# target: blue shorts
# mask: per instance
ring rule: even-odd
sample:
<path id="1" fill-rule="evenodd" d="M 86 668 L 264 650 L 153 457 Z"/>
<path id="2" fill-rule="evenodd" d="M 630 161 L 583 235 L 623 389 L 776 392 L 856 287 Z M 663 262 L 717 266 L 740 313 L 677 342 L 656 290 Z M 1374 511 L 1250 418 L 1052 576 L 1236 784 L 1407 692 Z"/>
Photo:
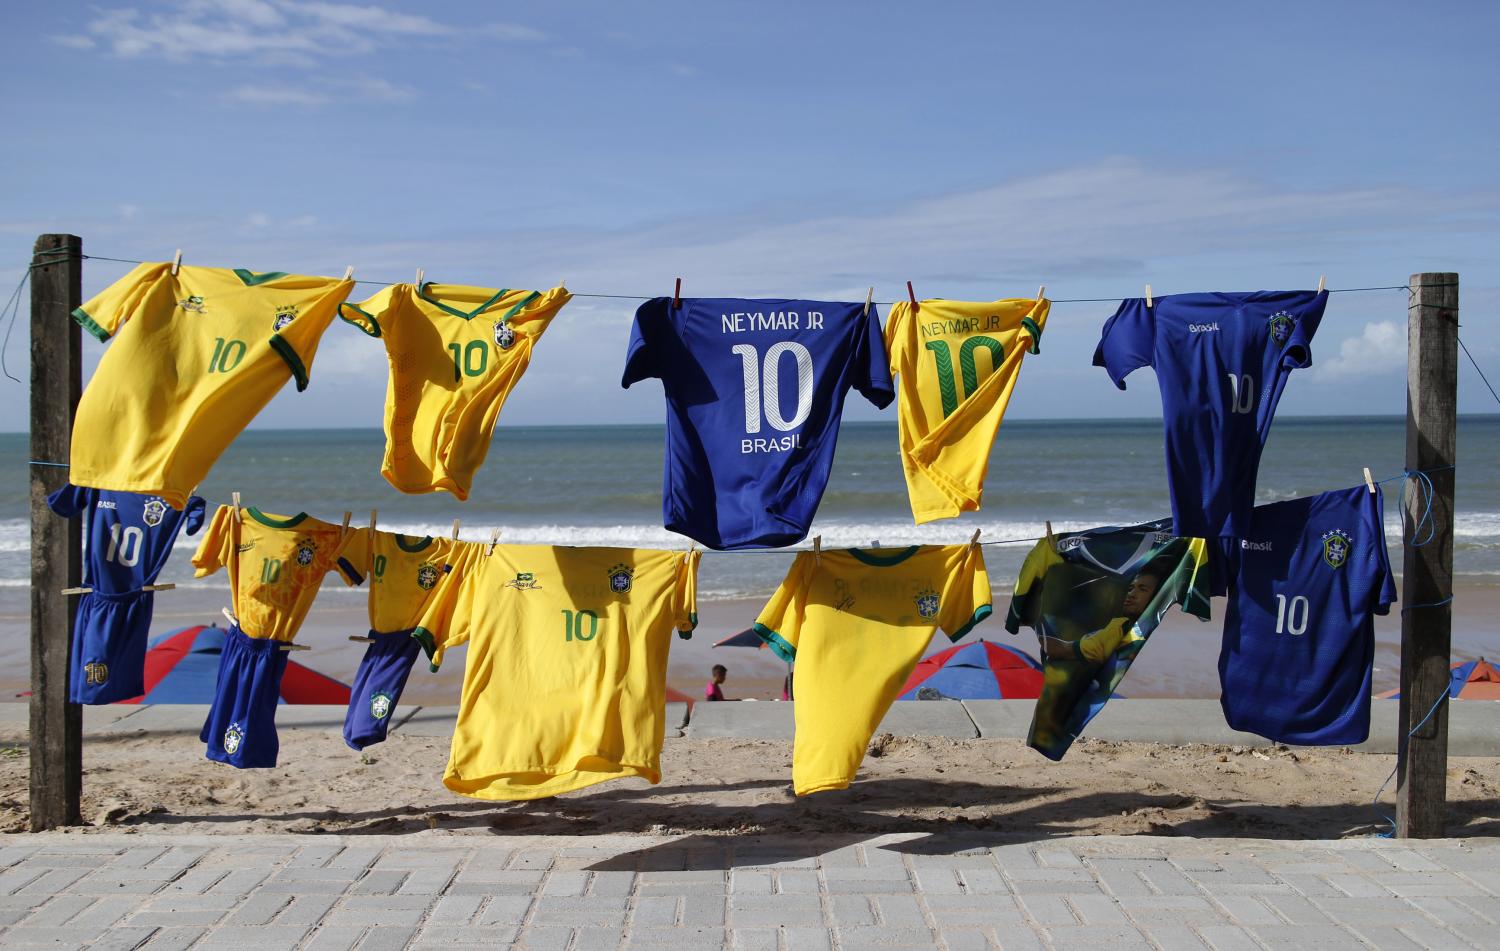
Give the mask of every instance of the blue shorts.
<path id="1" fill-rule="evenodd" d="M 70 654 L 69 701 L 82 704 L 105 704 L 141 696 L 144 692 L 144 665 L 153 607 L 153 592 L 134 591 L 122 594 L 88 593 L 82 596 L 77 606 L 74 631 Z"/>
<path id="2" fill-rule="evenodd" d="M 233 625 L 225 635 L 213 701 L 199 739 L 207 744 L 206 758 L 241 768 L 275 767 L 279 748 L 275 724 L 275 714 L 288 656 L 275 639 L 250 637 Z"/>
<path id="3" fill-rule="evenodd" d="M 372 639 L 360 664 L 351 691 L 351 698 L 344 728 L 344 739 L 351 748 L 359 750 L 385 739 L 397 704 L 421 647 L 409 629 L 387 633 L 369 632 Z"/>

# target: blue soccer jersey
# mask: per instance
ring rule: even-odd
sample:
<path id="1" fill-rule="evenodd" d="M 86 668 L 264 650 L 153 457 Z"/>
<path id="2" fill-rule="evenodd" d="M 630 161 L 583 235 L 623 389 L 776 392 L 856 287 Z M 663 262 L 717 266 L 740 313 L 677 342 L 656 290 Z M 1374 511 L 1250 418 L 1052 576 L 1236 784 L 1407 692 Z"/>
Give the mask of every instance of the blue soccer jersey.
<path id="1" fill-rule="evenodd" d="M 1300 291 L 1259 293 L 1200 293 L 1158 297 L 1149 308 L 1144 299 L 1125 300 L 1105 325 L 1093 359 L 1122 390 L 1129 372 L 1148 365 L 1156 370 L 1163 406 L 1167 471 L 1175 535 L 1206 538 L 1242 535 L 1249 524 L 1259 460 L 1281 394 L 1291 370 L 1311 365 L 1310 344 L 1326 307 L 1327 292 Z"/>
<path id="2" fill-rule="evenodd" d="M 826 486 L 845 395 L 852 386 L 880 409 L 891 403 L 894 393 L 877 314 L 872 306 L 867 316 L 863 304 L 792 300 L 682 299 L 679 307 L 668 298 L 655 298 L 638 308 L 629 344 L 622 386 L 652 377 L 662 379 L 668 405 L 663 505 L 665 526 L 717 550 L 782 546 L 804 539 Z"/>
<path id="3" fill-rule="evenodd" d="M 1374 614 L 1385 615 L 1396 597 L 1384 536 L 1382 498 L 1362 486 L 1256 507 L 1243 539 L 1223 541 L 1231 586 L 1220 659 L 1221 701 L 1229 726 L 1280 742 L 1307 745 L 1340 745 L 1362 742 L 1369 733 Z"/>

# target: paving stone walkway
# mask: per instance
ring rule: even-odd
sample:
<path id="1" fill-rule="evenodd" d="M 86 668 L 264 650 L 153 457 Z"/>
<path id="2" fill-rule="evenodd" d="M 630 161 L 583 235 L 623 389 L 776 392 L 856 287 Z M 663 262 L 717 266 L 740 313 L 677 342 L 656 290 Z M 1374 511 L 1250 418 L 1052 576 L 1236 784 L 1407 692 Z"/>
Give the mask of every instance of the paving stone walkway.
<path id="1" fill-rule="evenodd" d="M 1344 948 L 1494 948 L 1500 944 L 1500 845 L 1492 840 L 1286 842 L 1118 837 L 1072 838 L 977 849 L 930 836 L 834 837 L 459 837 L 435 835 L 361 837 L 97 835 L 0 836 L 0 946 L 117 949 L 380 949 L 514 946 L 527 949 L 672 948 L 818 949 L 1147 948 L 1169 949 Z"/>

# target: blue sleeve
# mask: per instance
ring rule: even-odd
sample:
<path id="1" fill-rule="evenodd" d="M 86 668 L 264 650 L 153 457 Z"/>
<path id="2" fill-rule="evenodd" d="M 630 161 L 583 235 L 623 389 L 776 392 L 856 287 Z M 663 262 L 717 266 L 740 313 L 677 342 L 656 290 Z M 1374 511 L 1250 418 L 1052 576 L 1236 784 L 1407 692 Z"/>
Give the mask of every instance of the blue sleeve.
<path id="1" fill-rule="evenodd" d="M 650 378 L 658 378 L 662 375 L 656 359 L 656 347 L 652 346 L 653 339 L 658 335 L 655 331 L 666 318 L 670 301 L 664 297 L 648 300 L 639 307 L 636 313 L 628 346 L 625 366 L 622 378 L 622 388 L 629 388 L 633 383 Z"/>
<path id="2" fill-rule="evenodd" d="M 1240 540 L 1231 536 L 1208 540 L 1210 582 L 1209 593 L 1211 597 L 1227 596 L 1232 583 L 1238 576 L 1238 555 L 1240 548 Z"/>
<path id="3" fill-rule="evenodd" d="M 184 509 L 184 529 L 186 534 L 190 536 L 196 534 L 201 527 L 205 519 L 206 507 L 206 501 L 201 497 L 193 496 L 188 499 Z"/>
<path id="4" fill-rule="evenodd" d="M 1327 291 L 1316 293 L 1310 304 L 1298 320 L 1286 345 L 1282 352 L 1281 361 L 1283 368 L 1307 368 L 1312 362 L 1310 344 L 1319 326 L 1327 303 L 1328 295 Z"/>
<path id="5" fill-rule="evenodd" d="M 1130 299 L 1122 301 L 1114 315 L 1107 320 L 1093 358 L 1093 365 L 1104 367 L 1117 388 L 1126 389 L 1125 377 L 1135 369 L 1152 365 L 1155 340 L 1155 318 L 1151 308 L 1146 307 L 1144 299 Z"/>
<path id="6" fill-rule="evenodd" d="M 864 323 L 854 357 L 854 367 L 853 386 L 877 408 L 884 409 L 893 401 L 895 393 L 877 309 L 872 304 L 869 314 L 861 317 Z"/>
<path id="7" fill-rule="evenodd" d="M 1379 594 L 1371 608 L 1375 614 L 1387 615 L 1391 604 L 1397 601 L 1393 574 L 1389 560 L 1389 554 L 1385 539 L 1383 509 L 1383 495 L 1377 486 L 1372 507 L 1375 523 L 1373 536 L 1376 540 L 1375 565 L 1374 571 L 1379 582 Z M 1376 588 L 1372 584 L 1371 591 Z"/>
<path id="8" fill-rule="evenodd" d="M 69 518 L 76 517 L 85 511 L 88 506 L 90 490 L 69 483 L 49 495 L 47 499 L 47 504 L 56 515 Z"/>

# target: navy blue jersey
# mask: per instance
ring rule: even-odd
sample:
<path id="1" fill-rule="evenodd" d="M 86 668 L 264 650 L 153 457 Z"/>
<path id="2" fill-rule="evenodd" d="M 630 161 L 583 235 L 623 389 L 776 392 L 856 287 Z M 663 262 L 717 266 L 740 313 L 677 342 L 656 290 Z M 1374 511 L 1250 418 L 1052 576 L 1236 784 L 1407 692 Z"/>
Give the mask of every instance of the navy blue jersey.
<path id="1" fill-rule="evenodd" d="M 1374 640 L 1373 614 L 1386 614 L 1396 597 L 1384 536 L 1382 498 L 1362 486 L 1256 507 L 1243 539 L 1223 541 L 1231 586 L 1220 659 L 1221 701 L 1229 726 L 1280 742 L 1308 745 L 1341 745 L 1361 742 L 1368 737 Z"/>
<path id="2" fill-rule="evenodd" d="M 665 527 L 719 550 L 788 545 L 804 538 L 826 487 L 845 395 L 852 386 L 881 409 L 892 401 L 894 394 L 876 309 L 865 315 L 863 304 L 793 300 L 683 299 L 677 308 L 668 297 L 646 301 L 636 312 L 622 383 L 626 387 L 650 376 L 662 379 L 668 405 L 663 505 Z"/>
<path id="3" fill-rule="evenodd" d="M 173 509 L 160 497 L 129 492 L 82 487 L 69 484 L 48 496 L 48 505 L 58 515 L 71 518 L 83 515 L 86 520 L 83 533 L 87 560 L 85 581 L 96 593 L 117 594 L 138 591 L 145 585 L 153 583 L 169 558 L 179 531 L 184 526 L 190 536 L 197 531 L 204 519 L 205 503 L 201 497 L 192 496 L 181 511 Z"/>
<path id="4" fill-rule="evenodd" d="M 1327 292 L 1301 291 L 1199 294 L 1160 296 L 1148 308 L 1144 299 L 1125 300 L 1106 323 L 1092 362 L 1105 368 L 1118 388 L 1125 389 L 1125 377 L 1135 369 L 1151 365 L 1156 371 L 1163 405 L 1167 470 L 1175 534 L 1187 537 L 1241 536 L 1249 522 L 1260 455 L 1278 402 L 1291 370 L 1311 364 L 1310 344 L 1326 307 Z"/>

